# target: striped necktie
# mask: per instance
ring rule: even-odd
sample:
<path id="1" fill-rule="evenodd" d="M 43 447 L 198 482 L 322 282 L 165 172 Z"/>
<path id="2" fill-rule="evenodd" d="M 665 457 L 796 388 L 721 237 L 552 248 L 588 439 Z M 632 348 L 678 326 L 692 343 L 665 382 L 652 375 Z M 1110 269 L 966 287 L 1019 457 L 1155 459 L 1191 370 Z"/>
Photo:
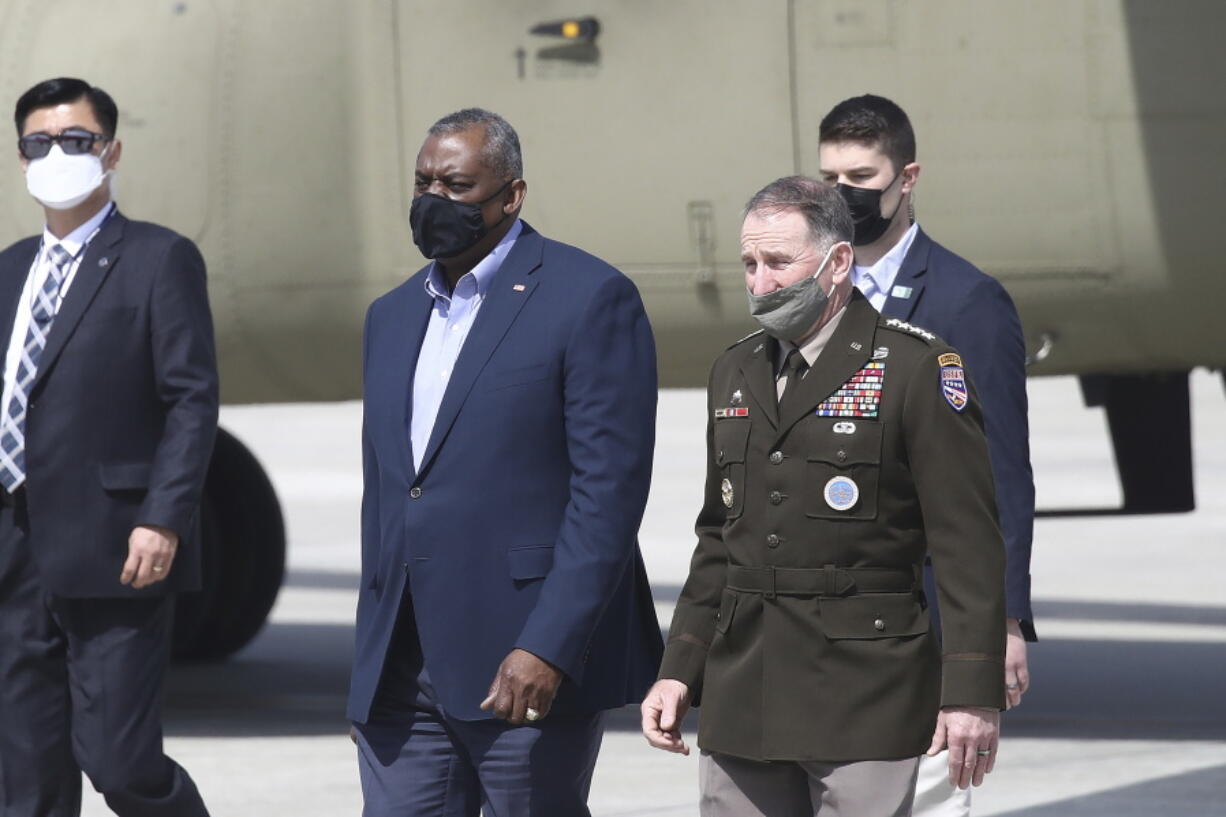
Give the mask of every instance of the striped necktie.
<path id="1" fill-rule="evenodd" d="M 26 479 L 24 434 L 29 394 L 38 371 L 38 367 L 55 315 L 60 291 L 74 257 L 57 243 L 50 248 L 51 270 L 35 297 L 31 310 L 31 317 L 9 403 L 0 421 L 0 483 L 12 494 Z"/>

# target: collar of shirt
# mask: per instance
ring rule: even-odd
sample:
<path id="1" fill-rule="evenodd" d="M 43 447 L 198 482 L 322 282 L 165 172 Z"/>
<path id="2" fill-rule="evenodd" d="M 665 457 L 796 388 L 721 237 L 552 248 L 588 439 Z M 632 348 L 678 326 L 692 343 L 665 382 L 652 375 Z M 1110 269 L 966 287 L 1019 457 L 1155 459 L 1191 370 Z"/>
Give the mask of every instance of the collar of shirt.
<path id="1" fill-rule="evenodd" d="M 836 330 L 846 312 L 846 306 L 844 306 L 811 338 L 799 347 L 802 356 L 810 368 L 814 364 Z M 796 348 L 794 343 L 780 340 L 781 351 L 776 369 L 776 376 L 782 375 L 782 366 L 788 354 L 792 348 Z"/>
<path id="2" fill-rule="evenodd" d="M 874 265 L 866 266 L 854 265 L 852 273 L 853 282 L 858 289 L 864 290 L 867 278 L 871 280 L 877 292 L 888 298 L 898 273 L 918 231 L 918 223 L 913 223 L 901 239 L 883 256 Z"/>
<path id="3" fill-rule="evenodd" d="M 94 231 L 103 223 L 116 206 L 113 201 L 109 201 L 97 213 L 62 239 L 54 236 L 47 227 L 44 228 L 43 245 L 45 251 L 49 251 L 53 245 L 60 244 L 74 259 Z"/>
<path id="4" fill-rule="evenodd" d="M 463 298 L 471 298 L 475 295 L 483 298 L 488 290 L 494 276 L 511 250 L 514 243 L 522 231 L 522 222 L 517 218 L 506 234 L 491 251 L 457 282 L 454 293 L 449 291 L 442 267 L 436 262 L 432 262 L 425 281 L 426 292 L 439 304 L 449 306 L 453 295 Z"/>

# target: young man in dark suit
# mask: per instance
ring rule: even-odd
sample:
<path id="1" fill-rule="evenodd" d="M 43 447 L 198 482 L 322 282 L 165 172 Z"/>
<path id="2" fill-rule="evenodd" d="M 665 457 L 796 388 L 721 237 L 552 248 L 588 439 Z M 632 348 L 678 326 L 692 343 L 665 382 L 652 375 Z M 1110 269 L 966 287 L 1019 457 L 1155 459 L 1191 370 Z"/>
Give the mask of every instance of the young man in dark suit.
<path id="1" fill-rule="evenodd" d="M 1004 683 L 1008 706 L 1017 706 L 1029 686 L 1026 643 L 1035 639 L 1031 613 L 1029 568 L 1033 532 L 1034 488 L 1029 457 L 1024 343 L 1019 316 L 1006 290 L 995 280 L 928 237 L 914 220 L 912 197 L 920 176 L 914 132 L 905 112 L 890 100 L 871 94 L 839 102 L 822 120 L 819 130 L 819 159 L 821 179 L 835 185 L 849 205 L 855 222 L 853 282 L 883 315 L 904 320 L 934 333 L 959 350 L 981 398 L 1007 560 L 1007 644 Z M 970 814 L 970 789 L 959 790 L 943 781 L 944 762 L 922 761 L 915 807 L 917 817 Z M 935 614 L 939 613 L 929 564 L 925 581 Z"/>
<path id="2" fill-rule="evenodd" d="M 109 94 L 80 80 L 61 78 L 38 83 L 18 100 L 15 112 L 20 158 L 29 191 L 44 207 L 45 229 L 0 253 L 0 304 L 6 347 L 0 441 L 0 810 L 2 817 L 68 817 L 79 814 L 82 770 L 117 815 L 195 817 L 208 814 L 191 777 L 163 753 L 159 706 L 170 647 L 172 594 L 199 587 L 200 569 L 198 508 L 217 424 L 218 383 L 203 260 L 191 241 L 157 225 L 127 220 L 114 206 L 108 179 L 120 160 L 116 106 Z"/>
<path id="3" fill-rule="evenodd" d="M 482 109 L 466 109 L 432 125 L 417 157 L 410 222 L 416 246 L 433 262 L 370 307 L 365 328 L 362 545 L 362 581 L 357 614 L 357 640 L 348 714 L 355 725 L 366 817 L 554 817 L 582 817 L 602 733 L 602 711 L 637 700 L 654 678 L 662 646 L 636 537 L 648 493 L 653 451 L 656 398 L 655 350 L 650 326 L 634 284 L 611 266 L 575 248 L 545 238 L 518 218 L 526 193 L 518 136 L 503 118 Z"/>

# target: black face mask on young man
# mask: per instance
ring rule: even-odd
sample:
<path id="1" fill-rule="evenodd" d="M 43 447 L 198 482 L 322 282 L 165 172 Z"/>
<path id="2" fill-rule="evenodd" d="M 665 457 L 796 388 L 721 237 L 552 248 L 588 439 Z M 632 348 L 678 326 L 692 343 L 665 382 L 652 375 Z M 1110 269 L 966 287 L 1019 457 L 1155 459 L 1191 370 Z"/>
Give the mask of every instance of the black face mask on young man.
<path id="1" fill-rule="evenodd" d="M 840 183 L 835 186 L 848 205 L 854 224 L 853 246 L 862 246 L 871 244 L 885 234 L 902 204 L 902 197 L 888 218 L 881 213 L 880 204 L 882 196 L 901 176 L 901 170 L 885 188 L 877 189 L 857 187 Z"/>
<path id="2" fill-rule="evenodd" d="M 501 195 L 512 182 L 509 181 L 491 196 L 477 203 L 462 202 L 432 193 L 424 193 L 413 200 L 410 211 L 410 224 L 414 242 L 425 257 L 433 259 L 443 259 L 452 258 L 467 251 L 507 218 L 507 213 L 492 226 L 485 225 L 481 207 Z"/>

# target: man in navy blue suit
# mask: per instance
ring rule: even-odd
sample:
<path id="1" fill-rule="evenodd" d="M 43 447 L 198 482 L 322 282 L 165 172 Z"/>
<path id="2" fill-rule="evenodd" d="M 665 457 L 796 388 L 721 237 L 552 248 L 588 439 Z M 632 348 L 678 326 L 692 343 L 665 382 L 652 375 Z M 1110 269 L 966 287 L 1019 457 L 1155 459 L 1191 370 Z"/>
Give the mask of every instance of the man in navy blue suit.
<path id="1" fill-rule="evenodd" d="M 45 228 L 0 253 L 0 334 L 5 342 L 3 408 L 0 417 L 0 817 L 74 817 L 80 813 L 82 771 L 120 817 L 203 817 L 207 812 L 191 776 L 163 753 L 160 706 L 170 647 L 173 593 L 200 587 L 200 503 L 218 415 L 218 382 L 203 259 L 192 241 L 165 228 L 124 218 L 111 198 L 110 177 L 120 158 L 116 105 L 107 93 L 79 79 L 57 78 L 34 85 L 15 104 L 18 147 L 29 193 L 42 204 Z"/>
<path id="2" fill-rule="evenodd" d="M 898 318 L 934 332 L 959 351 L 981 398 L 1000 521 L 1007 553 L 1007 638 L 1004 683 L 1008 706 L 1017 706 L 1029 685 L 1025 642 L 1035 640 L 1031 611 L 1029 566 L 1033 531 L 1034 489 L 1029 457 L 1024 342 L 1019 317 L 1007 292 L 997 281 L 929 238 L 914 220 L 912 196 L 920 175 L 913 129 L 904 111 L 890 100 L 869 94 L 840 102 L 822 120 L 819 130 L 820 177 L 837 187 L 849 205 L 855 222 L 853 282 L 884 316 Z M 915 806 L 915 815 L 970 814 L 970 789 L 959 789 L 945 780 L 947 765 L 943 759 L 922 762 Z M 926 571 L 927 596 L 936 612 L 931 564 Z"/>
<path id="3" fill-rule="evenodd" d="M 431 263 L 370 307 L 364 344 L 362 576 L 348 717 L 353 720 L 367 817 L 504 817 L 589 815 L 586 799 L 602 735 L 602 711 L 637 701 L 654 680 L 663 646 L 636 538 L 648 492 L 654 443 L 656 370 L 653 336 L 637 290 L 625 276 L 588 253 L 545 238 L 518 218 L 526 193 L 518 136 L 503 118 L 482 109 L 464 109 L 433 124 L 417 157 L 411 223 L 414 242 Z"/>

